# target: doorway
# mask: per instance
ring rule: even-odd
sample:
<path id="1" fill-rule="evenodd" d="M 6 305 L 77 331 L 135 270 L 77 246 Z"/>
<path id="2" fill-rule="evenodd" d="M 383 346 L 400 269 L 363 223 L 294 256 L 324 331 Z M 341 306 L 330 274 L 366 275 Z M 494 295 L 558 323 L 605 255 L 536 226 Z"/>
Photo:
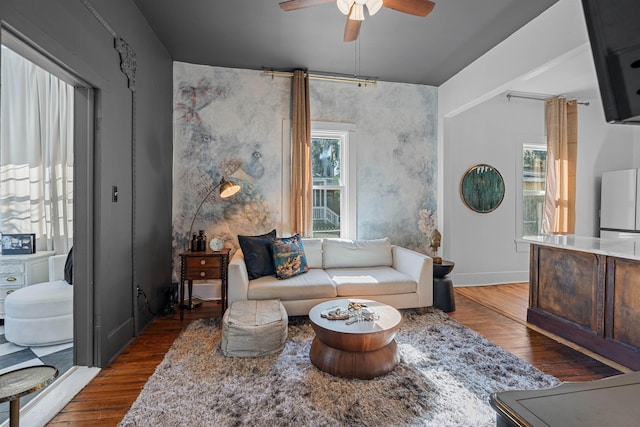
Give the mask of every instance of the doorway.
<path id="1" fill-rule="evenodd" d="M 58 133 L 58 140 L 64 139 L 59 135 L 66 134 L 67 154 L 60 154 L 59 147 L 47 147 L 45 157 L 56 157 L 55 161 L 45 167 L 54 170 L 54 190 L 47 190 L 41 203 L 46 211 L 43 227 L 29 230 L 37 235 L 36 248 L 37 252 L 48 250 L 66 254 L 73 245 L 74 250 L 73 295 L 73 338 L 71 342 L 53 346 L 20 348 L 2 339 L 4 331 L 0 328 L 0 348 L 5 345 L 5 355 L 0 354 L 0 372 L 36 364 L 48 364 L 56 366 L 59 372 L 56 389 L 73 378 L 78 369 L 95 366 L 93 347 L 93 303 L 93 239 L 93 221 L 92 210 L 94 118 L 95 90 L 88 84 L 48 54 L 6 28 L 1 28 L 2 55 L 0 59 L 5 66 L 6 55 L 18 56 L 29 65 L 30 80 L 36 73 L 35 68 L 46 72 L 44 79 L 61 87 L 64 94 L 55 96 L 58 103 L 64 95 L 68 119 L 56 121 L 66 123 L 67 129 L 62 131 L 60 126 L 44 131 L 32 122 L 25 123 L 24 128 L 31 131 L 35 128 L 39 129 L 35 134 Z M 26 228 L 35 209 L 28 209 L 27 223 L 18 215 L 15 227 Z M 33 178 L 18 177 L 18 182 L 22 179 L 29 189 L 40 187 Z M 31 202 L 33 198 L 28 190 L 26 195 L 18 196 L 16 200 Z M 12 85 L 3 83 L 2 97 L 7 95 Z M 29 399 L 38 396 L 34 394 L 20 400 L 23 407 L 29 404 Z M 41 159 L 32 160 L 23 170 L 32 169 L 31 164 L 38 163 Z M 3 206 L 11 201 L 0 193 Z M 0 130 L 9 131 L 8 126 L 4 122 L 0 124 Z M 0 421 L 4 420 L 4 408 L 0 406 Z M 11 103 L 3 106 L 3 111 L 10 109 Z M 89 379 L 93 376 L 83 372 L 84 377 Z M 65 395 L 64 391 L 51 394 Z M 32 135 L 23 139 L 31 139 L 37 136 Z M 24 157 L 30 156 L 25 152 Z"/>

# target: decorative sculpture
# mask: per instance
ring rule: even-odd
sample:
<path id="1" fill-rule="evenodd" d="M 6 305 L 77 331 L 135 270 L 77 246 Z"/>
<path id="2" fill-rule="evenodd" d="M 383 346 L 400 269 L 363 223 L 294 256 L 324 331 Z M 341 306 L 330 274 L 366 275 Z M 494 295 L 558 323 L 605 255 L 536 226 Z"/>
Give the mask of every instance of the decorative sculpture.
<path id="1" fill-rule="evenodd" d="M 441 245 L 441 236 L 440 232 L 436 229 L 434 229 L 431 236 L 431 242 L 430 246 L 432 250 L 432 255 L 434 263 L 439 264 L 443 263 L 442 262 L 442 258 L 438 256 L 437 255 L 438 249 Z"/>

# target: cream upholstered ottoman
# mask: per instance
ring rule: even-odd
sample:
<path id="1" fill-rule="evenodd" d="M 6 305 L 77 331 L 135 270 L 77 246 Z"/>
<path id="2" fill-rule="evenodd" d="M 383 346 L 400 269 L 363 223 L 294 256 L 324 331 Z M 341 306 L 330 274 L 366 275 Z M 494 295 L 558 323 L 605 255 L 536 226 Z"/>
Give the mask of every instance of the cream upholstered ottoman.
<path id="1" fill-rule="evenodd" d="M 241 301 L 234 301 L 223 317 L 221 348 L 225 356 L 232 357 L 259 357 L 279 353 L 284 347 L 287 337 L 288 316 L 286 310 L 279 300 L 243 300 Z"/>
<path id="2" fill-rule="evenodd" d="M 73 341 L 73 286 L 64 280 L 65 261 L 68 255 L 54 255 L 49 258 L 49 281 L 21 288 L 8 295 L 5 300 L 5 312 L 4 327 L 6 341 L 22 346 L 49 346 Z"/>

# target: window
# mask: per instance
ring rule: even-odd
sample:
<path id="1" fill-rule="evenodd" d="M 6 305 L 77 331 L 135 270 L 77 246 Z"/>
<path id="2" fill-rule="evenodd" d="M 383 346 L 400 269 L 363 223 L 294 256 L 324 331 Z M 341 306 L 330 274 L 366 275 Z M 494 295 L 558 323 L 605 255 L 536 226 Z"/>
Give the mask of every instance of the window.
<path id="1" fill-rule="evenodd" d="M 311 136 L 312 197 L 313 201 L 312 210 L 313 220 L 312 237 L 352 237 L 352 226 L 355 216 L 355 209 L 351 208 L 348 180 L 349 174 L 349 130 L 324 129 L 314 125 Z"/>
<path id="2" fill-rule="evenodd" d="M 542 222 L 544 214 L 544 207 L 546 176 L 546 162 L 547 150 L 545 146 L 524 145 L 522 156 L 522 236 L 534 236 L 542 234 Z"/>

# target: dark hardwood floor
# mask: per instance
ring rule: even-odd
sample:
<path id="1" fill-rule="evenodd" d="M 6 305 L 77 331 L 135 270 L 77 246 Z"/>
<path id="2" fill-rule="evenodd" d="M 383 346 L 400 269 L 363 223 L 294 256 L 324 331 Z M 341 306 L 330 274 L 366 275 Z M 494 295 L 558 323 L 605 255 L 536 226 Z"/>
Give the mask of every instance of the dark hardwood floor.
<path id="1" fill-rule="evenodd" d="M 526 284 L 456 289 L 456 311 L 448 314 L 453 318 L 546 373 L 565 381 L 584 381 L 602 378 L 620 373 L 619 371 L 528 328 L 523 320 L 517 317 L 526 312 L 527 296 Z M 47 426 L 116 426 L 124 416 L 146 382 L 181 331 L 191 320 L 219 315 L 219 305 L 206 303 L 200 309 L 185 312 L 185 319 L 181 322 L 178 315 L 157 317 L 147 329 L 112 363 L 96 376 Z M 481 301 L 489 307 L 475 301 Z"/>

